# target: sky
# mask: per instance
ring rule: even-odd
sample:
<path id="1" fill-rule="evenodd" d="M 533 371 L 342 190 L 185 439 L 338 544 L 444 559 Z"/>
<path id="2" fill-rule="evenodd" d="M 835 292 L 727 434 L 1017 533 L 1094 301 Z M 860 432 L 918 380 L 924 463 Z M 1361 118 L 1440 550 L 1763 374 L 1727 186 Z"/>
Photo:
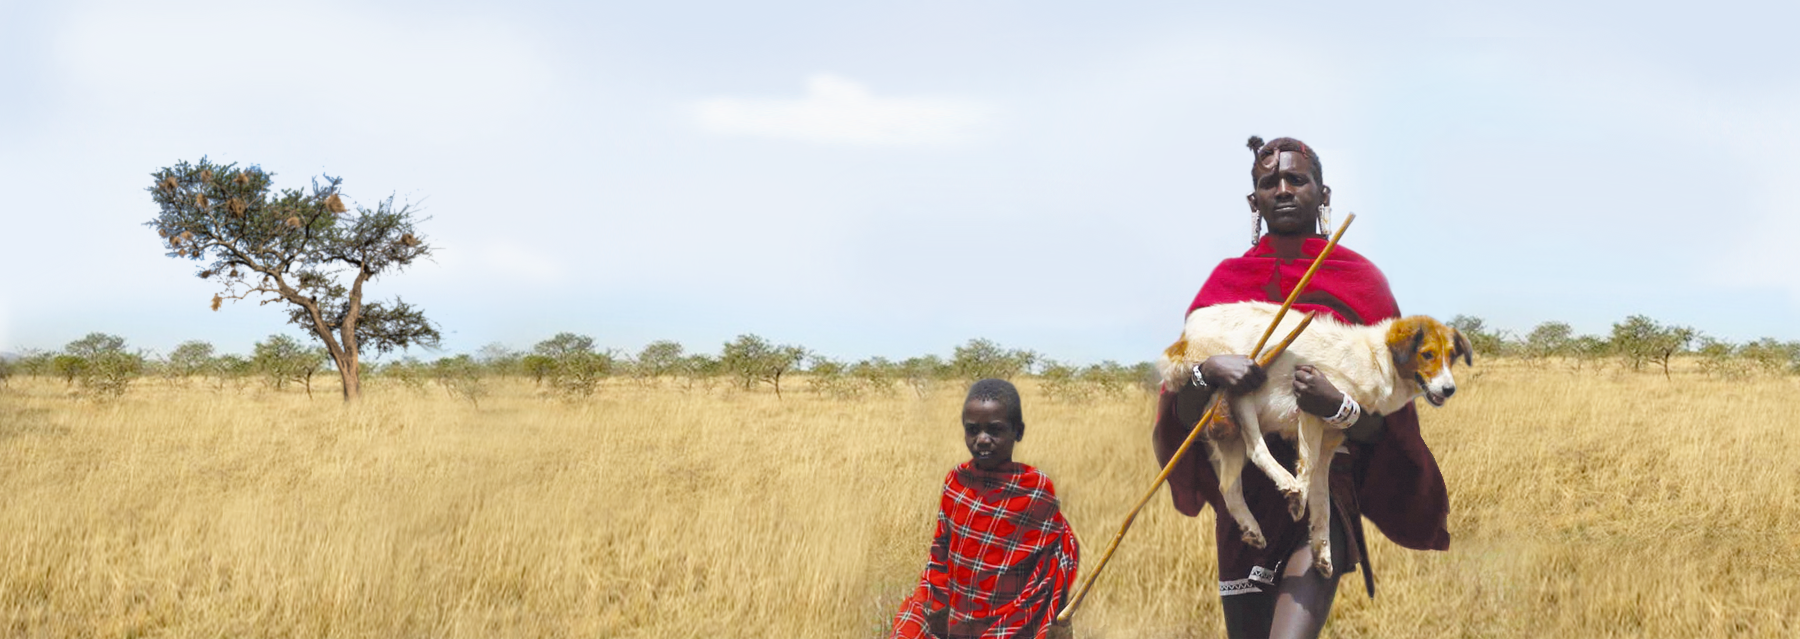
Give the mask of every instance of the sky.
<path id="1" fill-rule="evenodd" d="M 231 301 L 215 313 L 196 264 L 167 258 L 152 228 L 151 172 L 186 159 L 262 166 L 281 187 L 302 187 L 319 175 L 341 176 L 350 203 L 371 206 L 388 195 L 419 208 L 435 258 L 374 282 L 370 296 L 418 304 L 444 331 L 443 351 L 414 351 L 425 359 L 498 342 L 520 350 L 566 330 L 628 353 L 663 338 L 706 353 L 744 332 L 842 359 L 942 354 L 977 336 L 1068 362 L 1148 361 L 1179 333 L 1185 306 L 1217 261 L 1242 253 L 1250 239 L 1248 135 L 1300 137 L 1318 149 L 1337 213 L 1359 215 L 1343 242 L 1383 268 L 1405 313 L 1475 316 L 1518 333 L 1551 319 L 1597 335 L 1634 313 L 1727 339 L 1800 339 L 1800 197 L 1793 188 L 1800 150 L 1800 3 L 1483 3 L 935 2 L 28 2 L 0 0 L 0 351 L 55 349 L 94 330 L 125 336 L 132 346 L 161 352 L 194 338 L 240 354 L 273 332 L 300 336 L 277 306 Z"/>

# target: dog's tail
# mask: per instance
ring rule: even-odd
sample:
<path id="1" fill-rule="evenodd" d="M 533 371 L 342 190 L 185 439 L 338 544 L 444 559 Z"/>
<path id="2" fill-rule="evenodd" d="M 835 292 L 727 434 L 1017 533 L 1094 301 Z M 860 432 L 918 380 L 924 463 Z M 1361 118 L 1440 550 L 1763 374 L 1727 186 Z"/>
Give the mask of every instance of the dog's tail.
<path id="1" fill-rule="evenodd" d="M 1236 439 L 1242 430 L 1232 411 L 1232 405 L 1230 401 L 1221 401 L 1220 409 L 1213 414 L 1211 419 L 1196 426 L 1202 429 L 1202 436 L 1214 442 Z"/>

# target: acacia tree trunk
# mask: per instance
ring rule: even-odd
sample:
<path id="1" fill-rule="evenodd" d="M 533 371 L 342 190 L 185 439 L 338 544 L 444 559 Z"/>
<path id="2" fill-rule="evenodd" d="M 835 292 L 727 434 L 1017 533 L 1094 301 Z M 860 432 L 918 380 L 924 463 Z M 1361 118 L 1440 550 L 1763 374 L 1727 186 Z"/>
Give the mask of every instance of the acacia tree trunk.
<path id="1" fill-rule="evenodd" d="M 349 403 L 360 400 L 360 378 L 358 364 L 353 355 L 339 359 L 337 362 L 343 386 L 344 402 Z"/>

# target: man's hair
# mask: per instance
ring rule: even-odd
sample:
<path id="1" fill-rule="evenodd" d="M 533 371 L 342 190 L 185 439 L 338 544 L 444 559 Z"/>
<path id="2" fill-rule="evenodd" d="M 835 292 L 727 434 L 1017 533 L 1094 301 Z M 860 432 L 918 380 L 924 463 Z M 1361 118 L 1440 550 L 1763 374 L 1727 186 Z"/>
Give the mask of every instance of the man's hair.
<path id="1" fill-rule="evenodd" d="M 990 378 L 975 382 L 970 388 L 965 402 L 978 400 L 998 403 L 1015 427 L 1023 423 L 1020 396 L 1015 386 L 1009 381 Z"/>
<path id="2" fill-rule="evenodd" d="M 1283 137 L 1272 140 L 1265 144 L 1262 138 L 1253 135 L 1247 140 L 1247 145 L 1255 154 L 1252 167 L 1253 183 L 1256 168 L 1265 157 L 1284 151 L 1301 153 L 1311 161 L 1313 167 L 1312 174 L 1314 181 L 1323 184 L 1322 173 L 1322 165 L 1315 151 L 1303 142 L 1293 138 Z"/>

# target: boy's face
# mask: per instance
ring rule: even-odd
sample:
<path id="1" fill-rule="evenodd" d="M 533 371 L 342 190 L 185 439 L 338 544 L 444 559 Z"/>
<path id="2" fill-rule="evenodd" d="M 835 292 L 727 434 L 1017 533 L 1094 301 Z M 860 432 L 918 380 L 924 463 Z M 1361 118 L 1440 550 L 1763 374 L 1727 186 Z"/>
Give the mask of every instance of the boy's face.
<path id="1" fill-rule="evenodd" d="M 972 399 L 968 401 L 963 408 L 962 417 L 966 445 L 977 468 L 990 471 L 998 469 L 1012 461 L 1014 443 L 1021 439 L 1024 429 L 1023 424 L 1014 424 L 1000 403 L 989 400 Z"/>

